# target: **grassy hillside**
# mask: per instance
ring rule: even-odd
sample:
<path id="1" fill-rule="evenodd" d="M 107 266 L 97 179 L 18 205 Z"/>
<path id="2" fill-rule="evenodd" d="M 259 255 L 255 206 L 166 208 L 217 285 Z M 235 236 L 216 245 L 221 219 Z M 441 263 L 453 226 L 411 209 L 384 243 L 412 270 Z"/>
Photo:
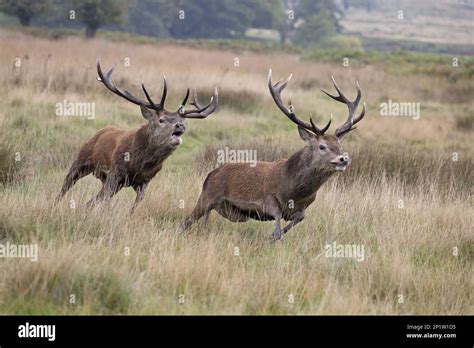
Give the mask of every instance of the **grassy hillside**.
<path id="1" fill-rule="evenodd" d="M 474 9 L 472 1 L 444 0 L 422 0 L 418 1 L 402 0 L 385 1 L 381 0 L 374 0 L 375 6 L 370 10 L 366 7 L 350 7 L 341 23 L 346 32 L 360 35 L 367 38 L 406 40 L 429 43 L 444 44 L 473 45 L 474 24 L 471 17 Z"/>
<path id="2" fill-rule="evenodd" d="M 451 58 L 436 60 L 427 65 L 407 56 L 394 61 L 363 62 L 355 56 L 347 68 L 338 60 L 307 59 L 281 52 L 258 53 L 235 48 L 219 49 L 188 47 L 169 43 L 86 40 L 77 37 L 52 39 L 34 37 L 14 31 L 1 30 L 0 75 L 1 84 L 0 115 L 0 242 L 39 244 L 39 261 L 0 258 L 0 313 L 67 314 L 87 313 L 194 314 L 372 314 L 376 313 L 447 314 L 474 314 L 472 265 L 474 260 L 472 191 L 473 183 L 473 90 L 472 67 L 461 57 L 459 68 L 451 66 Z M 194 206 L 207 172 L 216 166 L 218 148 L 255 149 L 260 160 L 284 158 L 303 146 L 295 127 L 275 107 L 266 88 L 266 76 L 271 66 L 275 78 L 295 74 L 289 89 L 298 114 L 306 120 L 310 114 L 321 124 L 333 113 L 335 125 L 343 121 L 347 109 L 323 95 L 319 88 L 331 89 L 331 74 L 350 98 L 355 94 L 354 80 L 359 80 L 369 112 L 359 127 L 343 144 L 353 161 L 347 171 L 337 175 L 322 187 L 314 204 L 307 210 L 306 219 L 286 235 L 284 242 L 270 243 L 265 238 L 274 230 L 271 222 L 230 223 L 212 212 L 208 229 L 197 223 L 186 237 L 178 233 L 179 225 Z M 177 107 L 187 87 L 197 87 L 205 100 L 217 83 L 221 102 L 218 112 L 205 120 L 190 120 L 182 143 L 147 189 L 146 197 L 132 217 L 128 213 L 135 195 L 132 189 L 124 189 L 109 203 L 90 211 L 83 205 L 100 190 L 100 182 L 91 176 L 80 180 L 57 207 L 52 203 L 81 144 L 107 124 L 129 129 L 145 123 L 137 107 L 114 96 L 96 81 L 95 62 L 99 56 L 105 68 L 116 63 L 115 78 L 117 84 L 139 94 L 139 83 L 144 82 L 155 95 L 161 92 L 161 76 L 166 74 L 169 85 L 168 108 Z M 334 242 L 365 245 L 366 261 L 325 258 L 324 246 Z M 388 100 L 421 103 L 421 118 L 380 116 L 380 103 Z M 55 116 L 55 104 L 64 101 L 95 102 L 96 118 Z M 15 67 L 15 58 L 20 58 L 21 67 Z M 129 68 L 122 63 L 129 57 Z M 70 304 L 72 293 L 77 301 Z M 19 153 L 21 161 L 13 161 Z"/>

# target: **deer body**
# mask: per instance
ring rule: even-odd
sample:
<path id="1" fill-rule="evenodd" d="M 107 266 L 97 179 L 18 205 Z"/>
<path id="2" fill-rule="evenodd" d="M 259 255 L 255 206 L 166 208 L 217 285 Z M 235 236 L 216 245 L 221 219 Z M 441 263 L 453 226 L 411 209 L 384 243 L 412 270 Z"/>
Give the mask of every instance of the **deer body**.
<path id="1" fill-rule="evenodd" d="M 278 216 L 285 221 L 301 221 L 304 217 L 304 212 L 308 206 L 314 202 L 318 189 L 337 171 L 333 170 L 334 165 L 326 166 L 318 160 L 314 154 L 313 144 L 309 144 L 294 154 L 288 159 L 272 162 L 257 162 L 256 166 L 252 167 L 245 163 L 226 164 L 209 173 L 204 183 L 202 194 L 192 215 L 185 223 L 189 225 L 200 217 L 209 213 L 209 209 L 214 209 L 222 216 L 234 222 L 244 222 L 250 218 L 261 221 L 275 220 Z M 334 143 L 333 147 L 337 147 L 339 141 L 333 136 L 326 136 L 325 143 Z M 339 148 L 337 156 L 344 156 Z"/>
<path id="2" fill-rule="evenodd" d="M 315 161 L 311 167 L 307 164 L 313 162 L 311 144 L 292 155 L 291 159 L 272 162 L 258 162 L 254 168 L 245 163 L 227 164 L 216 169 L 208 175 L 203 188 L 207 197 L 215 200 L 216 209 L 222 216 L 221 211 L 225 211 L 224 207 L 231 207 L 230 211 L 241 215 L 239 220 L 251 218 L 264 221 L 275 220 L 273 216 L 269 215 L 264 203 L 274 199 L 278 206 L 285 221 L 291 221 L 298 212 L 303 211 L 315 200 L 317 191 L 322 185 L 335 172 L 322 167 Z"/>
<path id="3" fill-rule="evenodd" d="M 269 80 L 269 86 L 271 94 L 277 105 L 292 121 L 298 124 L 298 130 L 302 139 L 306 141 L 307 145 L 292 155 L 289 159 L 272 162 L 257 162 L 256 166 L 252 167 L 245 163 L 223 165 L 209 173 L 203 185 L 203 189 L 193 212 L 186 220 L 183 225 L 184 230 L 188 228 L 203 216 L 207 219 L 210 211 L 214 209 L 222 216 L 234 222 L 246 221 L 251 218 L 262 221 L 275 220 L 275 229 L 271 237 L 281 239 L 285 233 L 304 219 L 306 208 L 315 201 L 318 189 L 334 174 L 345 170 L 350 161 L 349 156 L 342 152 L 341 143 L 343 136 L 353 129 L 353 125 L 361 120 L 365 113 L 365 106 L 359 117 L 354 120 L 354 112 L 360 99 L 360 90 L 358 86 L 358 96 L 354 102 L 350 102 L 342 94 L 335 83 L 339 96 L 330 96 L 337 100 L 344 101 L 349 107 L 349 119 L 337 130 L 335 135 L 327 135 L 323 133 L 330 127 L 331 120 L 322 130 L 315 126 L 311 119 L 310 125 L 297 118 L 291 105 L 287 108 L 281 101 L 280 93 L 286 86 L 291 76 L 285 81 L 280 81 L 272 85 L 270 71 Z M 280 220 L 290 221 L 282 230 Z"/>
<path id="4" fill-rule="evenodd" d="M 103 182 L 103 186 L 96 198 L 89 201 L 88 206 L 105 199 L 109 199 L 123 187 L 131 186 L 136 192 L 137 196 L 131 212 L 143 198 L 146 187 L 152 178 L 161 170 L 163 163 L 182 142 L 182 136 L 186 131 L 185 118 L 205 118 L 217 109 L 218 97 L 216 88 L 210 103 L 205 107 L 200 106 L 195 91 L 193 104 L 197 110 L 184 111 L 184 107 L 189 96 L 189 88 L 178 111 L 170 112 L 164 109 L 167 90 L 166 78 L 164 82 L 163 94 L 159 105 L 153 102 L 144 86 L 142 85 L 143 90 L 148 100 L 148 103 L 134 97 L 128 92 L 119 90 L 111 80 L 112 69 L 105 75 L 103 74 L 98 61 L 97 68 L 100 79 L 109 90 L 129 101 L 140 106 L 143 117 L 149 121 L 145 126 L 129 130 L 124 130 L 113 127 L 107 127 L 99 131 L 87 142 L 82 146 L 65 179 L 62 189 L 57 198 L 58 202 L 74 184 L 81 178 L 91 173 Z"/>
<path id="5" fill-rule="evenodd" d="M 83 167 L 83 171 L 87 170 L 104 183 L 108 175 L 112 172 L 120 174 L 119 176 L 124 180 L 121 184 L 122 187 L 146 184 L 158 173 L 164 162 L 175 150 L 177 146 L 162 144 L 156 144 L 150 136 L 148 126 L 144 126 L 139 128 L 130 130 L 124 130 L 113 127 L 107 127 L 101 130 L 92 138 L 86 143 L 80 149 L 77 161 Z"/>

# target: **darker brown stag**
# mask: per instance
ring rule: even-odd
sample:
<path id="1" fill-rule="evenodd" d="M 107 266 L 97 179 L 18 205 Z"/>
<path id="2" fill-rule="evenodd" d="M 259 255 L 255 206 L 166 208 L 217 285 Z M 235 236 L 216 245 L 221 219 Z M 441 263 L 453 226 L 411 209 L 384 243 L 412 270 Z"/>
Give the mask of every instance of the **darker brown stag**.
<path id="1" fill-rule="evenodd" d="M 361 98 L 361 90 L 356 82 L 357 95 L 354 101 L 347 99 L 332 79 L 338 95 L 332 95 L 325 91 L 322 91 L 335 100 L 347 105 L 349 111 L 347 121 L 336 130 L 334 135 L 325 134 L 331 123 L 331 119 L 324 128 L 318 128 L 310 118 L 310 124 L 296 117 L 291 102 L 287 107 L 282 100 L 281 93 L 291 78 L 272 84 L 270 70 L 268 84 L 271 96 L 278 107 L 290 120 L 296 124 L 300 135 L 307 145 L 287 159 L 273 162 L 257 162 L 256 166 L 252 167 L 245 163 L 226 164 L 210 172 L 204 182 L 202 192 L 192 214 L 185 221 L 182 228 L 186 229 L 203 216 L 207 219 L 210 211 L 215 210 L 222 216 L 233 222 L 246 221 L 251 218 L 259 221 L 276 220 L 275 229 L 271 238 L 279 239 L 294 226 L 303 220 L 306 208 L 315 200 L 317 191 L 334 173 L 345 171 L 350 161 L 349 156 L 341 148 L 341 141 L 365 115 L 365 103 L 360 114 L 355 118 L 355 113 Z M 281 218 L 289 222 L 283 229 L 281 226 Z"/>
<path id="2" fill-rule="evenodd" d="M 170 112 L 165 109 L 165 102 L 167 94 L 167 83 L 164 77 L 163 93 L 159 103 L 154 102 L 143 84 L 142 88 L 147 100 L 143 101 L 118 88 L 111 79 L 113 68 L 104 75 L 98 60 L 97 63 L 98 80 L 102 82 L 110 91 L 132 103 L 140 106 L 143 117 L 148 120 L 147 124 L 136 129 L 124 130 L 113 127 L 107 127 L 99 131 L 87 142 L 82 146 L 66 177 L 57 201 L 61 199 L 72 186 L 81 178 L 91 173 L 103 182 L 103 187 L 94 199 L 90 200 L 87 206 L 92 206 L 97 202 L 109 199 L 122 188 L 130 186 L 136 191 L 136 199 L 131 212 L 144 197 L 145 189 L 152 178 L 161 170 L 163 163 L 182 142 L 182 137 L 186 129 L 185 118 L 204 119 L 216 110 L 218 103 L 217 86 L 208 105 L 202 106 L 197 99 L 196 91 L 194 90 L 191 110 L 184 110 L 190 94 L 189 87 L 184 99 L 176 112 Z"/>

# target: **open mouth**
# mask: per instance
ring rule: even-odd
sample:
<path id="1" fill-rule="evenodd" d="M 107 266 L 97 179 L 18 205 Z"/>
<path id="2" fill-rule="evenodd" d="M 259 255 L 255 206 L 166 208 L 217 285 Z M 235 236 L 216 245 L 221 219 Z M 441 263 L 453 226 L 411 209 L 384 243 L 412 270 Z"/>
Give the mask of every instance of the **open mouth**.
<path id="1" fill-rule="evenodd" d="M 176 131 L 172 133 L 172 137 L 181 137 L 184 133 L 185 132 L 181 130 L 177 130 L 179 131 Z"/>
<path id="2" fill-rule="evenodd" d="M 339 172 L 341 172 L 345 171 L 347 167 L 347 163 L 343 163 L 337 162 L 338 163 L 331 162 L 332 166 L 333 165 L 335 170 Z"/>
<path id="3" fill-rule="evenodd" d="M 171 140 L 173 145 L 178 145 L 182 144 L 182 136 L 184 133 L 184 131 L 182 130 L 178 130 L 174 132 L 173 132 L 171 136 Z"/>

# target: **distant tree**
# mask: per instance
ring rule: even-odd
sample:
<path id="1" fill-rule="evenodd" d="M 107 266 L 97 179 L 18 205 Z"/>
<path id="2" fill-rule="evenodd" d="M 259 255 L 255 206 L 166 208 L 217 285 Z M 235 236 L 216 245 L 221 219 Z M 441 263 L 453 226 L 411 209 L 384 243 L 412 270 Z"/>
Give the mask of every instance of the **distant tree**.
<path id="1" fill-rule="evenodd" d="M 165 37 L 169 36 L 169 28 L 172 21 L 171 19 L 174 14 L 177 13 L 177 9 L 172 2 L 165 0 L 137 0 L 135 6 L 131 6 L 128 13 L 129 25 L 125 28 L 142 35 Z"/>
<path id="2" fill-rule="evenodd" d="M 334 0 L 320 0 L 316 1 L 310 0 L 299 0 L 295 9 L 295 14 L 296 18 L 305 20 L 311 18 L 315 15 L 322 13 L 332 22 L 336 30 L 339 31 L 340 29 L 337 18 L 338 15 L 339 17 L 342 13 L 341 9 L 338 7 Z"/>
<path id="3" fill-rule="evenodd" d="M 340 30 L 338 19 L 342 14 L 341 10 L 333 0 L 320 0 L 316 1 L 310 0 L 283 0 L 283 5 L 287 14 L 285 20 L 278 30 L 283 42 L 291 39 L 301 45 L 307 45 L 314 43 L 321 42 Z"/>
<path id="4" fill-rule="evenodd" d="M 277 24 L 275 28 L 280 34 L 280 43 L 286 43 L 294 31 L 295 27 L 295 23 L 297 22 L 297 18 L 295 18 L 295 7 L 299 5 L 299 0 L 280 0 L 282 11 L 281 16 L 282 14 L 281 20 Z"/>
<path id="5" fill-rule="evenodd" d="M 251 7 L 243 1 L 227 0 L 178 0 L 174 2 L 174 13 L 172 13 L 172 20 L 170 24 L 169 31 L 172 36 L 176 38 L 224 38 L 239 37 L 243 36 L 246 30 L 250 25 L 254 17 Z"/>
<path id="6" fill-rule="evenodd" d="M 284 8 L 282 0 L 241 0 L 251 11 L 253 15 L 253 18 L 250 24 L 253 28 L 275 29 L 279 27 L 284 20 Z"/>
<path id="7" fill-rule="evenodd" d="M 52 0 L 0 0 L 0 11 L 5 13 L 9 15 L 15 16 L 20 20 L 21 25 L 25 26 L 29 26 L 33 17 L 49 13 L 52 11 L 53 7 Z"/>
<path id="8" fill-rule="evenodd" d="M 314 44 L 318 44 L 323 42 L 335 35 L 337 31 L 335 26 L 327 12 L 323 11 L 306 19 L 304 23 L 295 33 L 293 40 L 294 43 L 300 46 L 306 47 Z"/>
<path id="9" fill-rule="evenodd" d="M 97 30 L 104 25 L 113 24 L 122 24 L 125 20 L 129 5 L 123 0 L 73 0 L 72 3 L 73 8 L 76 12 L 76 18 L 86 25 L 86 29 L 85 34 L 87 38 L 91 38 L 95 37 Z"/>

